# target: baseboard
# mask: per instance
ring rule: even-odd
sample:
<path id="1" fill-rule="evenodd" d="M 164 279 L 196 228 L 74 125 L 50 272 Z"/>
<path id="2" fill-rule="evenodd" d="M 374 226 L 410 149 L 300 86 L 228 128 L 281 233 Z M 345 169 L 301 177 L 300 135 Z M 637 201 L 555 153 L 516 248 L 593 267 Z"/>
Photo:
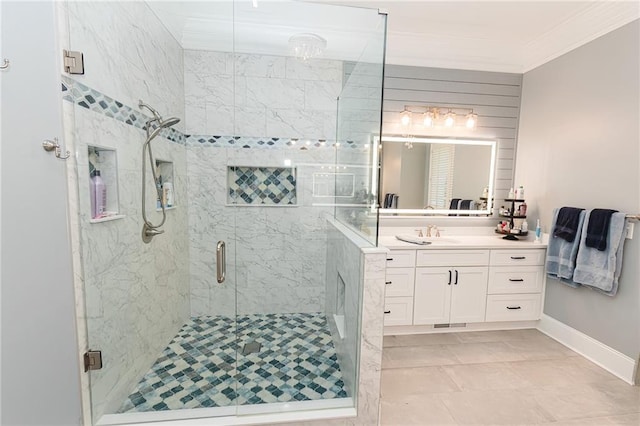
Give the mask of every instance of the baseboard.
<path id="1" fill-rule="evenodd" d="M 633 385 L 635 380 L 635 374 L 636 364 L 635 360 L 567 325 L 547 315 L 543 314 L 537 326 L 538 330 L 561 343 L 618 377 L 628 383 Z"/>

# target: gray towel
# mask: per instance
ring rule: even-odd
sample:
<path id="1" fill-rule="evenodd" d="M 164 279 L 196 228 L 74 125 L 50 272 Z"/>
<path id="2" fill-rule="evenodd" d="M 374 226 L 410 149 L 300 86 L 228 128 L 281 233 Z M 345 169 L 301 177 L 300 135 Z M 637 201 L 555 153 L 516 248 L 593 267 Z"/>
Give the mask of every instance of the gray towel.
<path id="1" fill-rule="evenodd" d="M 626 221 L 624 213 L 615 213 L 611 215 L 606 250 L 600 251 L 596 248 L 586 247 L 587 228 L 583 227 L 573 280 L 577 283 L 586 285 L 607 295 L 612 296 L 616 294 L 618 287 L 618 280 L 621 272 L 624 242 L 625 236 Z M 584 220 L 588 223 L 590 210 Z"/>
<path id="2" fill-rule="evenodd" d="M 580 239 L 576 237 L 571 243 L 560 236 L 550 234 L 547 252 L 546 266 L 547 276 L 558 279 L 562 282 L 572 287 L 579 287 L 579 284 L 573 282 L 574 271 L 576 264 L 576 258 L 578 251 Z M 581 235 L 585 219 L 585 211 L 580 211 L 577 227 L 577 235 Z M 556 222 L 559 214 L 559 209 L 555 208 L 553 212 L 553 221 L 551 229 L 555 229 Z"/>

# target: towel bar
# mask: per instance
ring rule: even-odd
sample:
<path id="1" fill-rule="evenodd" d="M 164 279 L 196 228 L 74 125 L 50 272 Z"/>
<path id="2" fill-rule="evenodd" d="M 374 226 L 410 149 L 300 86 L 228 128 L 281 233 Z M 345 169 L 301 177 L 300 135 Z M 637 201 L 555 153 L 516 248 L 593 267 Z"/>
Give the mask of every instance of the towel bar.
<path id="1" fill-rule="evenodd" d="M 625 217 L 628 219 L 636 220 L 640 220 L 640 214 L 635 215 L 627 214 Z"/>

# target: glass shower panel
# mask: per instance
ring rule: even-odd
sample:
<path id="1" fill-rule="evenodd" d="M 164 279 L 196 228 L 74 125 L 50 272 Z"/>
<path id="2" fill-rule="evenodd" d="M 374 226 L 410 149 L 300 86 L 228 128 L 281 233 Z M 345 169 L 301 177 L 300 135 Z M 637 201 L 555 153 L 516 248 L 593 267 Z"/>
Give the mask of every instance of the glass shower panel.
<path id="1" fill-rule="evenodd" d="M 382 121 L 382 103 L 385 47 L 386 43 L 386 15 L 380 14 L 370 26 L 366 44 L 357 60 L 345 64 L 345 81 L 339 98 L 337 122 L 337 140 L 340 144 L 336 158 L 336 168 L 352 173 L 354 185 L 352 192 L 343 191 L 344 182 L 337 178 L 335 182 L 335 215 L 337 219 L 354 230 L 373 245 L 377 245 L 378 223 L 377 197 L 379 170 L 378 164 L 379 144 Z"/>
<path id="2" fill-rule="evenodd" d="M 227 304 L 215 307 L 204 288 L 217 287 L 215 254 L 217 239 L 234 240 L 233 236 L 217 234 L 216 222 L 199 223 L 199 217 L 215 215 L 203 198 L 213 185 L 209 173 L 197 174 L 188 164 L 207 161 L 187 136 L 199 132 L 199 112 L 206 107 L 206 99 L 195 98 L 198 110 L 185 110 L 185 93 L 194 86 L 183 70 L 184 39 L 174 17 L 183 17 L 188 26 L 198 22 L 196 5 L 177 2 L 69 2 L 64 5 L 69 34 L 66 48 L 84 53 L 85 73 L 81 75 L 62 74 L 67 148 L 75 154 L 70 160 L 70 181 L 77 189 L 72 196 L 73 238 L 76 251 L 76 285 L 84 296 L 87 347 L 102 353 L 102 368 L 89 372 L 90 406 L 92 423 L 116 421 L 118 415 L 135 413 L 139 420 L 160 419 L 165 411 L 205 407 L 231 407 L 231 411 L 210 412 L 207 416 L 235 414 L 235 299 L 233 263 L 228 264 L 224 295 Z M 92 208 L 92 184 L 98 171 L 106 189 L 105 209 Z M 142 200 L 145 199 L 147 220 L 155 226 L 166 219 L 148 245 L 142 239 Z M 227 22 L 232 27 L 233 5 L 220 3 L 215 12 L 215 23 Z M 143 144 L 157 127 L 164 127 L 149 144 L 153 159 L 143 155 Z M 214 394 L 211 389 L 221 384 L 225 388 Z M 226 257 L 233 258 L 233 245 L 229 246 Z M 233 215 L 220 220 L 233 225 Z M 233 50 L 232 37 L 228 36 L 228 50 Z M 215 202 L 224 203 L 224 190 Z M 146 164 L 146 174 L 142 173 L 143 160 Z M 141 193 L 144 178 L 146 191 Z M 150 106 L 141 108 L 140 101 Z"/>
<path id="3" fill-rule="evenodd" d="M 337 169 L 336 155 L 344 148 L 335 138 L 337 99 L 344 86 L 345 67 L 360 58 L 380 27 L 380 15 L 375 10 L 299 2 L 260 2 L 254 8 L 250 2 L 235 1 L 233 70 L 235 84 L 232 127 L 226 153 L 229 203 L 236 209 L 238 347 L 242 349 L 238 359 L 238 400 L 240 414 L 259 411 L 255 404 L 287 404 L 285 410 L 319 408 L 352 407 L 357 391 L 354 365 L 344 369 L 343 335 L 328 304 L 328 284 L 335 277 L 327 277 L 327 218 L 334 215 L 337 180 L 343 184 L 338 195 L 355 196 L 357 180 L 352 170 Z M 360 317 L 352 315 L 356 325 Z M 273 409 L 265 405 L 263 411 Z"/>

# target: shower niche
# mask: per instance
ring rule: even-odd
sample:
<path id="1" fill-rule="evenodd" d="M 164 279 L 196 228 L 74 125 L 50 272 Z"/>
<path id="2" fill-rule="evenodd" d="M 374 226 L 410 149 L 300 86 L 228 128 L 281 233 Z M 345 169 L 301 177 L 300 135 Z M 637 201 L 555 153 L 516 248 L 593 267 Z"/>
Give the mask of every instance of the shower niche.
<path id="1" fill-rule="evenodd" d="M 125 216 L 119 213 L 118 183 L 117 168 L 117 157 L 115 149 L 89 145 L 88 148 L 88 174 L 89 196 L 89 211 L 90 223 L 98 223 L 122 218 Z"/>
<path id="2" fill-rule="evenodd" d="M 156 210 L 161 211 L 162 209 L 160 204 L 161 202 L 165 205 L 165 210 L 175 209 L 176 207 L 175 187 L 174 180 L 174 166 L 173 162 L 159 159 L 155 159 L 157 181 L 155 182 L 159 195 L 156 201 Z"/>

